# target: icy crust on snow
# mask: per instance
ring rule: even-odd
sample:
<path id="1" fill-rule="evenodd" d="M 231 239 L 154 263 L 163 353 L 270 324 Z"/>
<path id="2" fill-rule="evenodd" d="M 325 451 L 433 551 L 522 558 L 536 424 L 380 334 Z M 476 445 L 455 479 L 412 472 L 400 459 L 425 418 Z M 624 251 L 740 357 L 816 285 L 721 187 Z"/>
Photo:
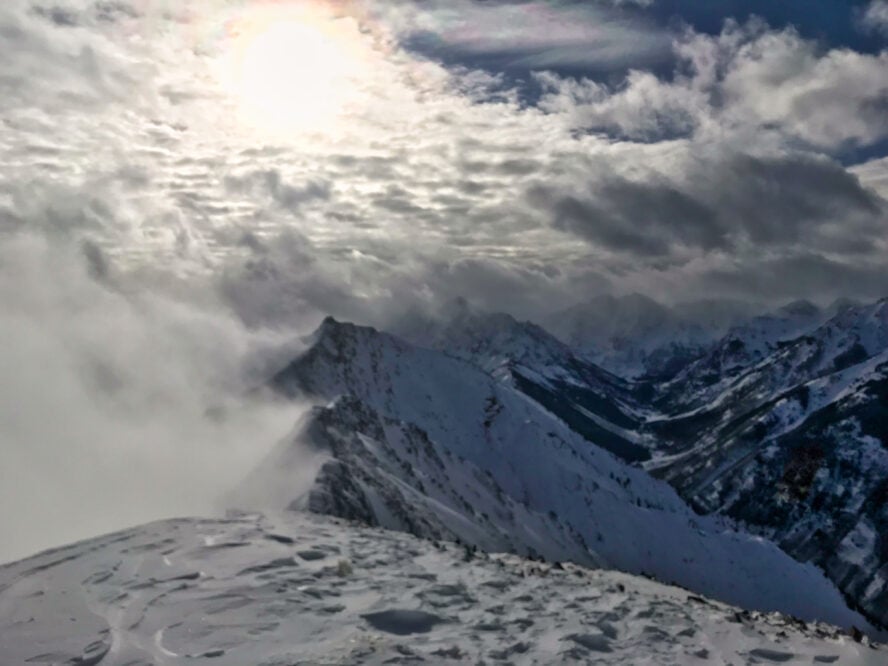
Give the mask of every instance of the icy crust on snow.
<path id="1" fill-rule="evenodd" d="M 647 574 L 747 608 L 781 610 L 806 619 L 823 619 L 845 626 L 864 622 L 846 607 L 838 592 L 815 567 L 798 563 L 765 540 L 729 531 L 718 519 L 697 517 L 670 487 L 590 444 L 530 399 L 466 363 L 429 350 L 419 349 L 378 331 L 327 320 L 317 334 L 313 346 L 276 377 L 275 386 L 286 393 L 339 401 L 315 412 L 291 446 L 300 447 L 307 441 L 330 454 L 309 497 L 280 496 L 280 508 L 290 503 L 432 537 L 455 537 L 487 549 L 541 554 L 550 559 L 566 559 Z M 287 443 L 282 444 L 258 479 L 284 478 L 299 471 L 287 468 Z"/>
<path id="2" fill-rule="evenodd" d="M 508 555 L 489 556 L 452 543 L 431 543 L 406 534 L 354 526 L 330 518 L 296 513 L 274 520 L 243 514 L 223 520 L 183 519 L 151 524 L 48 552 L 0 568 L 0 653 L 4 664 L 41 664 L 159 666 L 210 664 L 217 666 L 316 666 L 326 664 L 626 664 L 691 665 L 836 663 L 848 666 L 876 666 L 886 663 L 888 653 L 863 637 L 862 642 L 829 625 L 809 624 L 778 614 L 750 613 L 645 579 L 613 572 L 535 562 Z"/>

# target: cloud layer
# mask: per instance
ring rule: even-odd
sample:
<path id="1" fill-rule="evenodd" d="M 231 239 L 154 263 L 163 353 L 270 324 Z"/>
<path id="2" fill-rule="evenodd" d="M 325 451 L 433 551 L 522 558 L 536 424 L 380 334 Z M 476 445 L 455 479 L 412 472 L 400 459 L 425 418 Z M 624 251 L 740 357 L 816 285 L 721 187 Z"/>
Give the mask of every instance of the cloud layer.
<path id="1" fill-rule="evenodd" d="M 234 486 L 293 425 L 302 408 L 243 397 L 291 344 L 279 337 L 247 329 L 224 309 L 142 290 L 128 293 L 112 282 L 92 245 L 80 252 L 39 235 L 23 234 L 0 245 L 0 377 L 0 506 L 0 563 L 51 546 L 165 516 L 204 514 L 218 510 L 217 498 Z"/>
<path id="2" fill-rule="evenodd" d="M 578 125 L 616 134 L 631 140 L 653 140 L 678 137 L 715 135 L 722 138 L 726 132 L 756 136 L 770 145 L 792 138 L 811 150 L 833 151 L 848 143 L 869 145 L 888 135 L 888 81 L 885 72 L 888 62 L 888 53 L 867 55 L 840 48 L 822 52 L 816 43 L 804 40 L 793 30 L 772 31 L 759 20 L 742 25 L 729 21 L 720 35 L 710 36 L 687 31 L 675 41 L 675 52 L 679 60 L 674 76 L 666 80 L 646 71 L 635 71 L 617 88 L 590 81 L 565 80 L 544 74 L 538 76 L 548 92 L 542 103 L 553 111 L 572 112 Z"/>
<path id="3" fill-rule="evenodd" d="M 866 149 L 888 139 L 888 55 L 822 48 L 789 29 L 776 31 L 759 21 L 726 24 L 720 35 L 668 31 L 608 3 L 562 6 L 545 3 L 370 4 L 296 3 L 315 22 L 334 24 L 360 67 L 352 102 L 326 127 L 267 128 L 246 120 L 224 77 L 233 26 L 245 21 L 262 3 L 195 3 L 186 10 L 162 3 L 110 3 L 70 0 L 47 7 L 32 0 L 12 0 L 0 9 L 5 54 L 1 116 L 5 125 L 0 218 L 7 229 L 37 228 L 89 241 L 124 272 L 220 276 L 221 289 L 254 320 L 269 321 L 278 313 L 331 312 L 355 318 L 461 292 L 483 304 L 497 304 L 505 293 L 518 315 L 581 300 L 590 290 L 643 291 L 665 298 L 711 292 L 710 273 L 733 275 L 724 288 L 733 295 L 757 295 L 759 262 L 826 261 L 849 278 L 835 283 L 864 296 L 881 290 L 878 257 L 885 248 L 885 201 L 869 183 L 878 182 L 881 163 L 873 162 L 864 181 L 840 162 L 848 149 Z M 634 69 L 623 79 L 595 76 L 595 31 L 606 33 L 608 49 L 649 57 L 637 51 L 638 35 L 649 34 L 671 54 L 672 71 Z M 512 58 L 539 72 L 522 81 L 470 65 L 482 54 Z M 584 77 L 549 71 L 546 60 L 577 51 L 592 69 Z M 435 42 L 445 65 L 411 48 L 419 34 Z M 815 282 L 797 281 L 798 296 L 829 298 Z M 540 19 L 570 30 L 535 30 Z M 288 304 L 275 308 L 256 305 L 284 299 Z"/>
<path id="4" fill-rule="evenodd" d="M 885 0 L 872 0 L 862 13 L 859 16 L 859 21 L 864 30 L 874 31 L 888 35 L 888 2 Z"/>
<path id="5" fill-rule="evenodd" d="M 400 41 L 412 49 L 450 61 L 468 59 L 488 67 L 510 70 L 561 68 L 604 71 L 654 63 L 668 54 L 670 41 L 667 33 L 652 23 L 619 10 L 627 6 L 649 5 L 650 1 L 626 0 L 555 4 L 538 0 L 513 3 L 481 3 L 470 0 L 435 1 L 425 3 L 378 3 L 374 7 L 385 24 L 394 28 Z"/>

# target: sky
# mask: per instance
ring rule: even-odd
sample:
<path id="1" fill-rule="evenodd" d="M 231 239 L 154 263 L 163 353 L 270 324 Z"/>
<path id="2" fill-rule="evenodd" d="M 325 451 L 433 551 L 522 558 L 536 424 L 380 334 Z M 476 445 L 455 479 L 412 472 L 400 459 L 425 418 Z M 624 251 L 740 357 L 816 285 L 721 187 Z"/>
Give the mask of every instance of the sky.
<path id="1" fill-rule="evenodd" d="M 248 321 L 297 320 L 318 311 L 368 321 L 410 304 L 463 296 L 479 304 L 533 317 L 601 293 L 643 293 L 668 302 L 715 296 L 778 299 L 882 296 L 888 267 L 884 262 L 888 168 L 888 3 L 829 0 L 728 2 L 693 0 L 607 0 L 580 2 L 249 0 L 8 0 L 0 10 L 2 157 L 0 164 L 0 227 L 5 234 L 38 233 L 56 242 L 85 243 L 110 275 L 139 284 L 207 284 Z"/>
<path id="2" fill-rule="evenodd" d="M 237 409 L 229 419 L 206 419 L 324 314 L 382 326 L 407 311 L 463 297 L 479 307 L 535 319 L 601 294 L 642 293 L 665 302 L 724 297 L 771 302 L 884 297 L 888 284 L 888 2 L 842 0 L 615 0 L 498 2 L 493 0 L 3 0 L 0 7 L 0 364 L 2 370 L 0 496 L 7 517 L 31 507 L 31 519 L 0 523 L 24 551 L 38 544 L 49 520 L 60 537 L 72 520 L 60 507 L 72 492 L 116 513 L 98 526 L 144 517 L 162 496 L 169 510 L 203 506 L 206 495 L 233 479 L 294 417 L 266 405 Z M 154 446 L 151 460 L 109 452 L 103 440 L 127 441 L 131 452 Z M 187 493 L 181 482 L 202 470 L 210 450 L 219 464 Z M 106 501 L 132 486 L 132 509 Z M 268 426 L 245 451 L 242 442 L 259 421 Z M 184 458 L 176 442 L 197 447 Z"/>

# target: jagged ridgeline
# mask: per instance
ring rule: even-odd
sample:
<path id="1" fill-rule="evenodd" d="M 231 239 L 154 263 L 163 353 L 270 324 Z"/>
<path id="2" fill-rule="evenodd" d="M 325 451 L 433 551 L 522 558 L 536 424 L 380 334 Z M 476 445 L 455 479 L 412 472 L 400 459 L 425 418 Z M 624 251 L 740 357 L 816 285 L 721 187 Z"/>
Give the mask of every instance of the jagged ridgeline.
<path id="1" fill-rule="evenodd" d="M 744 607 L 783 611 L 811 619 L 822 618 L 845 625 L 861 622 L 817 568 L 799 564 L 769 542 L 736 532 L 717 518 L 697 516 L 669 486 L 596 445 L 515 386 L 461 358 L 411 344 L 388 334 L 327 319 L 311 339 L 308 348 L 273 378 L 271 385 L 284 395 L 319 401 L 290 441 L 283 442 L 252 478 L 252 483 L 279 489 L 277 507 L 308 508 L 436 539 L 456 539 L 488 551 L 505 551 L 650 575 Z M 322 454 L 316 478 L 308 493 L 294 497 L 285 480 L 303 465 L 302 449 L 308 444 Z"/>

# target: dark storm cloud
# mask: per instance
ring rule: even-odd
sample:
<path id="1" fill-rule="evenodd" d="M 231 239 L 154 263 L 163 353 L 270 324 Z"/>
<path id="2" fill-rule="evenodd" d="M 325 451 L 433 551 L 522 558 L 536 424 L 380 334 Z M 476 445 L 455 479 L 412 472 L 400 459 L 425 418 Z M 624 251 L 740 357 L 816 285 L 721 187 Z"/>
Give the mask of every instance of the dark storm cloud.
<path id="1" fill-rule="evenodd" d="M 858 179 L 833 161 L 802 155 L 764 157 L 733 153 L 717 159 L 693 160 L 667 177 L 651 173 L 641 180 L 609 177 L 588 185 L 583 193 L 563 193 L 549 186 L 537 184 L 527 190 L 527 200 L 547 213 L 553 227 L 579 235 L 591 243 L 622 253 L 653 257 L 667 255 L 679 249 L 691 249 L 703 252 L 738 249 L 749 244 L 764 248 L 787 247 L 803 242 L 812 247 L 839 249 L 852 240 L 857 247 L 873 247 L 872 241 L 883 237 L 888 223 L 886 202 L 873 192 L 864 188 Z"/>
<path id="2" fill-rule="evenodd" d="M 825 255 L 811 252 L 789 254 L 754 258 L 741 264 L 732 265 L 728 264 L 704 273 L 699 276 L 719 292 L 747 297 L 754 294 L 768 294 L 771 299 L 786 300 L 805 294 L 824 300 L 850 295 L 863 299 L 883 297 L 888 291 L 888 266 L 878 257 L 872 257 L 868 260 L 833 259 Z"/>
<path id="3" fill-rule="evenodd" d="M 861 185 L 858 179 L 837 164 L 822 158 L 815 158 L 802 155 L 776 158 L 763 158 L 741 155 L 730 159 L 725 164 L 706 169 L 718 209 L 731 227 L 744 231 L 753 244 L 782 245 L 797 243 L 808 235 L 816 246 L 818 227 L 830 223 L 847 225 L 846 232 L 884 232 L 886 210 L 884 201 Z"/>
<path id="4" fill-rule="evenodd" d="M 594 195 L 583 199 L 572 196 L 559 197 L 544 187 L 533 187 L 528 192 L 528 200 L 536 206 L 551 209 L 552 223 L 555 228 L 571 232 L 614 250 L 651 256 L 668 254 L 672 245 L 676 241 L 709 249 L 721 244 L 721 232 L 717 229 L 715 212 L 670 184 L 653 182 L 637 183 L 622 179 L 597 184 Z"/>

